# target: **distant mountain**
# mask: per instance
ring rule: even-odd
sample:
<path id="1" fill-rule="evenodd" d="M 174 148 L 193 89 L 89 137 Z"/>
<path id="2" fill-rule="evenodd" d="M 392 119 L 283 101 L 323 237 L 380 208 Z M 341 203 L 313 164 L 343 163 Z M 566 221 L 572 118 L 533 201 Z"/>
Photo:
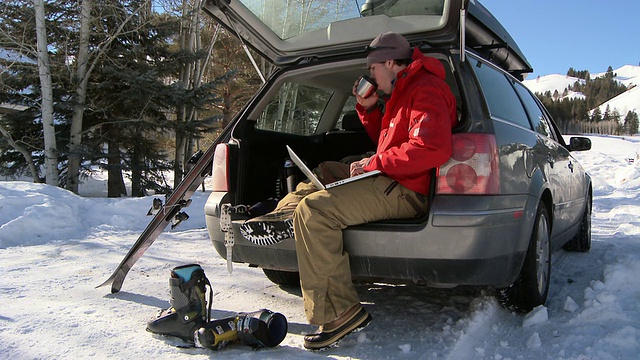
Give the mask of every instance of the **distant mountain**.
<path id="1" fill-rule="evenodd" d="M 618 112 L 623 118 L 629 111 L 633 111 L 640 115 L 640 84 L 640 66 L 626 65 L 612 71 L 617 75 L 613 78 L 630 89 L 598 106 L 601 112 L 604 113 L 608 105 L 611 112 L 616 108 Z M 544 93 L 548 90 L 553 94 L 556 90 L 561 97 L 572 98 L 584 98 L 584 94 L 569 91 L 564 95 L 566 89 L 577 81 L 584 83 L 585 81 L 581 79 L 564 75 L 556 74 L 538 76 L 536 79 L 523 80 L 523 84 L 535 93 Z M 604 76 L 607 72 L 591 74 L 591 78 Z M 591 112 L 596 109 L 590 109 Z"/>

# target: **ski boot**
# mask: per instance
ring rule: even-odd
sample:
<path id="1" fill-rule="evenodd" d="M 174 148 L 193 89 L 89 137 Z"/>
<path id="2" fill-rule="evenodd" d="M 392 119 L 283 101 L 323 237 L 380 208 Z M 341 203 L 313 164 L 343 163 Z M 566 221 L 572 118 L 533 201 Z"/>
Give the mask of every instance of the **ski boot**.
<path id="1" fill-rule="evenodd" d="M 238 338 L 237 325 L 236 327 L 237 317 L 231 317 L 229 318 L 219 319 L 210 321 L 200 328 L 194 333 L 194 338 L 195 346 L 199 348 L 207 348 L 215 350 L 221 349 L 231 342 L 235 342 Z"/>
<path id="2" fill-rule="evenodd" d="M 267 309 L 263 309 L 252 313 L 239 313 L 234 317 L 216 320 L 211 321 L 197 331 L 194 335 L 196 347 L 207 348 L 217 350 L 238 339 L 243 343 L 255 348 L 266 347 L 274 347 L 280 344 L 286 336 L 288 329 L 287 321 L 285 316 L 279 313 L 275 313 Z"/>
<path id="3" fill-rule="evenodd" d="M 257 347 L 274 347 L 280 344 L 284 339 L 288 331 L 288 325 L 286 317 L 280 313 L 276 313 L 266 309 L 263 309 L 252 313 L 238 313 L 237 318 L 237 326 L 238 336 L 242 342 L 250 346 Z"/>
<path id="4" fill-rule="evenodd" d="M 197 263 L 177 267 L 172 270 L 169 282 L 171 294 L 171 307 L 165 310 L 161 310 L 154 319 L 150 320 L 147 324 L 147 331 L 157 334 L 177 337 L 187 342 L 194 343 L 194 332 L 209 322 L 210 310 L 212 305 L 213 293 L 210 282 L 206 277 L 202 268 Z M 206 289 L 207 285 L 209 288 L 209 296 L 208 307 L 205 299 Z"/>

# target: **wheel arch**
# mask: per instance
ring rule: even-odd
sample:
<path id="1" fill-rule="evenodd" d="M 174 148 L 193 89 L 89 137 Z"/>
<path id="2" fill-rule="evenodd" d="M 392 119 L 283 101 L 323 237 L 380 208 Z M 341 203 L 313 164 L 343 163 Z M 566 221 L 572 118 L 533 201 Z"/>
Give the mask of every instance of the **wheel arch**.
<path id="1" fill-rule="evenodd" d="M 554 213 L 553 198 L 548 181 L 545 175 L 542 170 L 538 168 L 532 173 L 529 189 L 530 194 L 533 194 L 536 199 L 536 207 L 538 203 L 537 201 L 541 201 L 546 208 L 549 219 L 549 229 L 552 234 L 552 232 L 555 214 Z M 531 222 L 529 233 L 533 230 L 533 222 Z"/>
<path id="2" fill-rule="evenodd" d="M 540 197 L 540 201 L 543 203 L 547 211 L 548 216 L 549 214 L 549 220 L 548 218 L 549 224 L 548 223 L 550 235 L 552 232 L 553 234 L 554 213 L 553 208 L 553 200 L 551 192 L 547 187 L 542 193 Z"/>

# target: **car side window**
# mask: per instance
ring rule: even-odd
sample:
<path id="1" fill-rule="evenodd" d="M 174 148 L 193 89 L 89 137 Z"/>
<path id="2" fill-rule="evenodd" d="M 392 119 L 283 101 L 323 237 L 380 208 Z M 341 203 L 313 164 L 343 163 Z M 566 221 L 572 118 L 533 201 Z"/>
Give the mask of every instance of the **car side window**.
<path id="1" fill-rule="evenodd" d="M 516 83 L 515 86 L 516 90 L 522 101 L 525 107 L 528 114 L 534 130 L 541 134 L 545 136 L 552 137 L 553 133 L 550 126 L 545 117 L 543 112 L 538 103 L 531 94 L 522 84 Z"/>
<path id="2" fill-rule="evenodd" d="M 514 91 L 513 87 L 510 80 L 507 76 L 485 63 L 477 59 L 477 65 L 472 66 L 475 72 L 484 94 L 491 115 L 500 119 L 511 122 L 529 129 L 531 129 L 531 125 L 520 100 Z"/>
<path id="3" fill-rule="evenodd" d="M 291 82 L 285 82 L 274 97 L 265 108 L 257 120 L 256 128 L 260 129 L 299 135 L 307 135 L 314 134 L 317 128 L 325 108 L 333 93 L 323 89 L 308 86 Z"/>

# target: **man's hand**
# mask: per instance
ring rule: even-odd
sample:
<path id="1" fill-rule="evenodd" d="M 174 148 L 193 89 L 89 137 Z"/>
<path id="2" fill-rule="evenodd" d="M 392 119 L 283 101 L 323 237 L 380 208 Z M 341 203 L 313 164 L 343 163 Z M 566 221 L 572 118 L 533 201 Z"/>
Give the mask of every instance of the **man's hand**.
<path id="1" fill-rule="evenodd" d="M 364 158 L 361 160 L 357 161 L 350 164 L 350 175 L 351 177 L 365 173 L 364 167 L 368 164 L 370 158 Z"/>
<path id="2" fill-rule="evenodd" d="M 364 98 L 357 94 L 356 91 L 358 83 L 358 80 L 356 80 L 352 89 L 352 93 L 356 98 L 357 102 L 366 110 L 369 110 L 376 106 L 379 99 L 377 92 L 374 92 L 370 97 L 366 98 Z"/>

